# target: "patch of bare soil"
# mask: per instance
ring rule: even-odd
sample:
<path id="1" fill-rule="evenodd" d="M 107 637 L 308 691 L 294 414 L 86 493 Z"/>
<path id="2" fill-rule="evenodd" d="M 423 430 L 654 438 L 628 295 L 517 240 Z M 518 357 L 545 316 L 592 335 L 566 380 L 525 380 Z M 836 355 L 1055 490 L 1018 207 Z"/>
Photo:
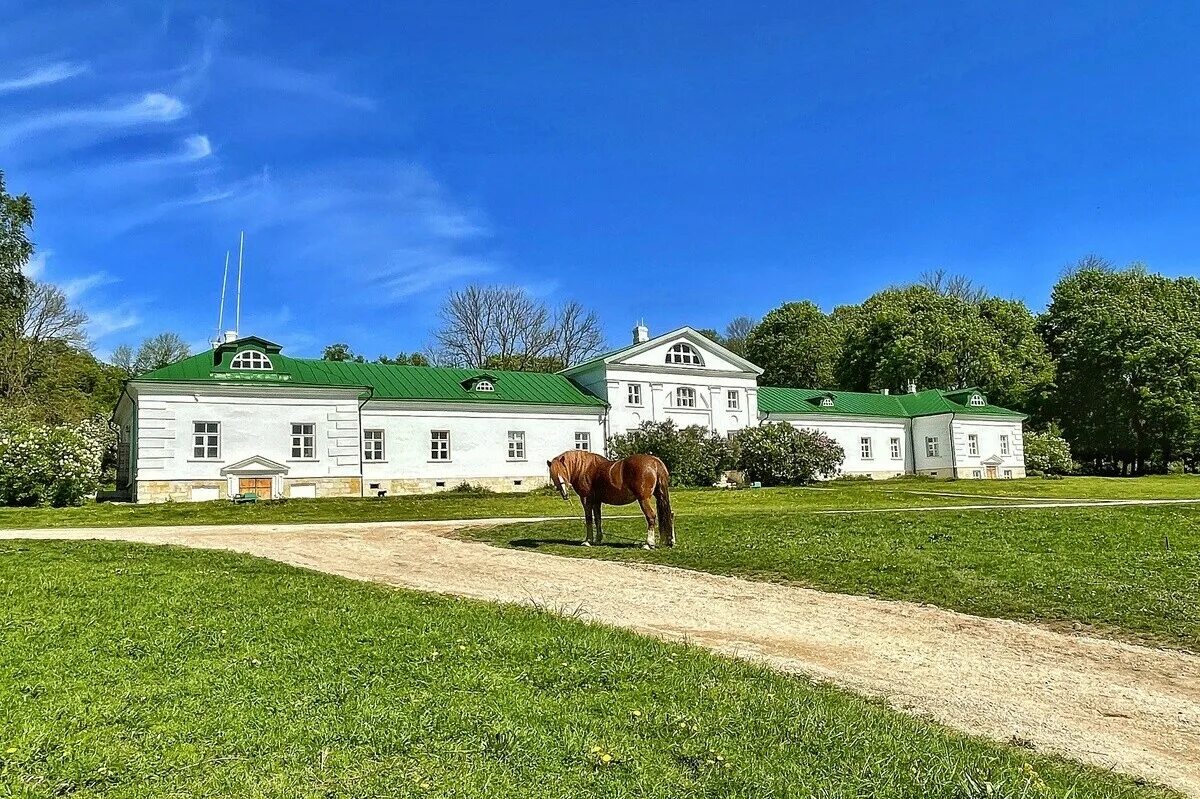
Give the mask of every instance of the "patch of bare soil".
<path id="1" fill-rule="evenodd" d="M 968 732 L 1003 741 L 1022 740 L 1040 749 L 1142 777 L 1200 797 L 1200 656 L 1078 635 L 1007 621 L 979 618 L 927 606 L 828 593 L 656 566 L 559 557 L 453 539 L 442 534 L 466 527 L 527 519 L 457 522 L 0 531 L 2 538 L 115 539 L 231 550 L 356 579 L 499 602 L 540 605 L 672 640 L 682 640 L 888 700 L 894 706 Z"/>

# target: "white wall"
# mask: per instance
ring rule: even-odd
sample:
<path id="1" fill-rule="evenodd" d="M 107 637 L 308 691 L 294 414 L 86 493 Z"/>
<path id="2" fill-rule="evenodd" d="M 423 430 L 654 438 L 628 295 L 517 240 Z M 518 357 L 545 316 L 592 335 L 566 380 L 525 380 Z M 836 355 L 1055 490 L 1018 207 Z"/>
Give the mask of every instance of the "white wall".
<path id="1" fill-rule="evenodd" d="M 508 408 L 503 410 L 379 401 L 368 403 L 363 409 L 363 429 L 383 429 L 385 438 L 385 463 L 364 461 L 364 481 L 394 479 L 426 479 L 456 481 L 474 478 L 525 478 L 547 474 L 546 461 L 574 447 L 576 431 L 590 433 L 592 451 L 603 452 L 602 410 Z M 450 462 L 430 460 L 430 435 L 432 430 L 448 430 L 450 434 L 451 458 Z M 509 430 L 525 432 L 526 457 L 518 462 L 508 460 L 508 434 Z"/>
<path id="2" fill-rule="evenodd" d="M 204 392 L 175 390 L 165 387 L 140 390 L 137 399 L 137 480 L 182 480 L 219 478 L 221 468 L 258 455 L 289 467 L 288 478 L 305 477 L 358 476 L 358 402 L 356 390 L 305 391 L 272 387 L 268 397 L 250 395 L 236 387 L 214 386 L 204 388 Z M 220 452 L 217 460 L 195 459 L 193 451 L 193 422 L 213 421 L 220 422 Z M 291 423 L 314 423 L 316 439 L 316 457 L 309 460 L 291 458 Z"/>
<path id="3" fill-rule="evenodd" d="M 882 419 L 870 417 L 834 418 L 823 416 L 780 415 L 776 414 L 769 421 L 785 421 L 800 429 L 813 429 L 831 438 L 841 445 L 846 454 L 841 473 L 852 475 L 871 475 L 882 477 L 904 474 L 909 470 L 907 423 L 904 419 Z M 872 457 L 868 460 L 862 456 L 861 437 L 871 438 Z M 890 443 L 892 438 L 900 439 L 900 459 L 891 458 Z"/>
<path id="4" fill-rule="evenodd" d="M 951 439 L 949 426 L 950 414 L 939 414 L 912 418 L 912 441 L 915 473 L 920 474 L 939 470 L 939 476 L 951 476 L 941 471 L 951 469 L 953 464 L 953 443 Z M 935 458 L 927 457 L 926 437 L 938 437 L 939 445 L 939 455 Z"/>
<path id="5" fill-rule="evenodd" d="M 956 464 L 959 477 L 970 478 L 977 469 L 983 478 L 987 476 L 984 461 L 998 458 L 1001 462 L 997 467 L 997 477 L 1003 477 L 1003 472 L 1007 469 L 1014 472 L 1013 476 L 1023 476 L 1024 467 L 1022 422 L 1017 420 L 1000 420 L 983 417 L 958 417 L 952 422 Z M 970 453 L 969 438 L 972 434 L 978 437 L 978 454 L 973 457 Z M 1009 455 L 1001 454 L 1000 435 L 1009 436 Z"/>
<path id="6" fill-rule="evenodd" d="M 657 373 L 642 372 L 611 364 L 607 371 L 604 395 L 611 406 L 609 428 L 612 435 L 623 433 L 638 426 L 643 421 L 660 421 L 673 420 L 680 426 L 699 425 L 716 430 L 722 434 L 757 424 L 757 386 L 754 375 L 714 375 L 681 367 L 663 368 Z M 696 398 L 696 408 L 679 407 L 676 403 L 676 388 L 693 388 Z M 628 388 L 631 383 L 641 385 L 641 406 L 629 405 Z M 738 409 L 728 409 L 727 403 L 729 390 L 737 392 Z"/>

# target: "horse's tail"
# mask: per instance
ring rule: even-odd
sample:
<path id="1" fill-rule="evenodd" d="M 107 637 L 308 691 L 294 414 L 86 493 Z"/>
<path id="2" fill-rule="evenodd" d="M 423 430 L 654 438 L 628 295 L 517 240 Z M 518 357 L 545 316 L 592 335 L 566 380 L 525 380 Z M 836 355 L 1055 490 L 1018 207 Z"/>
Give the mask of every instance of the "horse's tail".
<path id="1" fill-rule="evenodd" d="M 674 514 L 671 507 L 669 486 L 670 480 L 669 473 L 664 464 L 660 462 L 654 494 L 656 502 L 656 510 L 659 529 L 667 546 L 673 546 L 675 541 Z"/>

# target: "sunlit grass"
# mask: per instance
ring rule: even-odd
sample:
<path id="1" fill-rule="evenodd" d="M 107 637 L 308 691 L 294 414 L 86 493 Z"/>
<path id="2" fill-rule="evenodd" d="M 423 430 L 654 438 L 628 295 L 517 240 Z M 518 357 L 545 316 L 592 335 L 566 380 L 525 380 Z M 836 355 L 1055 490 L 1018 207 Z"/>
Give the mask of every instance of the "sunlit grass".
<path id="1" fill-rule="evenodd" d="M 702 652 L 545 614 L 385 589 L 234 554 L 106 543 L 8 542 L 0 550 L 0 795 L 140 797 L 191 796 L 288 797 L 811 797 L 1146 797 L 1167 795 L 1118 776 L 961 735 L 842 692 Z"/>

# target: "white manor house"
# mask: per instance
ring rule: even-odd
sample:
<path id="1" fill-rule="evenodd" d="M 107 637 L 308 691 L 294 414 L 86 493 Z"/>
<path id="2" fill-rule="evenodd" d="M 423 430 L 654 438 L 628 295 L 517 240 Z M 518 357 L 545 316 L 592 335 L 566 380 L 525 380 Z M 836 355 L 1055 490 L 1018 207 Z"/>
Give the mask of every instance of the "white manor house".
<path id="1" fill-rule="evenodd" d="M 910 391 L 906 394 L 844 392 L 759 386 L 762 369 L 687 327 L 654 338 L 639 324 L 631 345 L 554 374 L 459 368 L 401 366 L 291 358 L 276 344 L 257 337 L 230 337 L 212 349 L 129 381 L 113 413 L 119 433 L 118 488 L 138 502 L 214 500 L 248 492 L 264 497 L 370 496 L 441 491 L 467 482 L 500 491 L 527 491 L 547 484 L 546 461 L 569 448 L 604 451 L 608 438 L 649 421 L 674 420 L 679 426 L 700 425 L 725 434 L 771 420 L 818 430 L 838 441 L 846 452 L 843 474 L 886 478 L 906 474 L 982 479 L 1024 477 L 1022 414 L 991 405 L 978 389 Z"/>

